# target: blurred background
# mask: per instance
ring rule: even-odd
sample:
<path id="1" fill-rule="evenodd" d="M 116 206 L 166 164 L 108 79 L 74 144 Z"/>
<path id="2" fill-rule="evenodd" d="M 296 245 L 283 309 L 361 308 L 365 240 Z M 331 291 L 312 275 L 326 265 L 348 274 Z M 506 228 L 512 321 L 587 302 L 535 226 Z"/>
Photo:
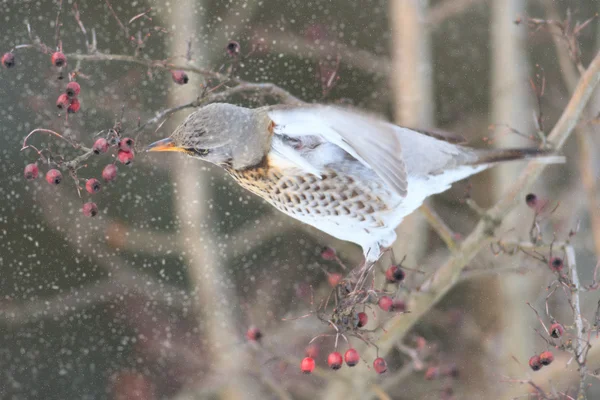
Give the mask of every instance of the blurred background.
<path id="1" fill-rule="evenodd" d="M 97 133 L 121 121 L 126 133 L 164 109 L 191 101 L 218 82 L 191 72 L 188 85 L 175 85 L 168 70 L 123 61 L 68 60 L 67 71 L 79 70 L 81 110 L 67 119 L 56 112 L 55 100 L 66 84 L 45 54 L 35 49 L 18 49 L 16 68 L 0 70 L 0 344 L 0 399 L 272 399 L 344 398 L 439 399 L 526 398 L 532 386 L 506 380 L 533 380 L 555 395 L 578 385 L 578 374 L 568 352 L 556 353 L 557 362 L 533 375 L 526 360 L 549 347 L 533 330 L 541 326 L 526 301 L 542 311 L 553 275 L 538 261 L 525 255 L 496 255 L 487 247 L 470 265 L 471 271 L 387 358 L 389 373 L 378 377 L 367 362 L 335 373 L 326 369 L 325 358 L 335 345 L 328 338 L 318 342 L 317 373 L 303 376 L 297 367 L 311 338 L 329 329 L 314 316 L 286 321 L 309 311 L 329 293 L 328 274 L 343 272 L 337 264 L 319 257 L 323 246 L 332 246 L 348 266 L 358 265 L 362 254 L 356 246 L 338 241 L 281 214 L 241 188 L 217 168 L 174 154 L 138 154 L 131 167 L 120 166 L 118 179 L 93 197 L 101 212 L 92 220 L 79 212 L 83 202 L 69 176 L 56 188 L 42 180 L 24 181 L 23 167 L 37 158 L 33 151 L 20 151 L 24 137 L 35 128 L 49 128 L 90 147 Z M 305 101 L 355 106 L 406 126 L 443 129 L 463 136 L 475 147 L 537 144 L 507 128 L 534 136 L 539 108 L 531 83 L 545 79 L 542 127 L 548 133 L 566 104 L 580 75 L 558 30 L 528 28 L 527 17 L 584 22 L 600 11 L 596 0 L 318 0 L 304 1 L 250 0 L 110 1 L 79 1 L 59 2 L 7 0 L 1 3 L 0 53 L 30 42 L 26 22 L 44 43 L 54 48 L 57 14 L 65 54 L 87 53 L 86 43 L 95 31 L 98 52 L 187 65 L 185 55 L 191 50 L 191 65 L 226 72 L 233 64 L 225 49 L 230 39 L 240 43 L 243 58 L 233 72 L 244 81 L 274 83 Z M 600 249 L 599 136 L 594 120 L 600 109 L 600 96 L 595 97 L 587 110 L 586 121 L 566 145 L 567 165 L 547 168 L 534 193 L 560 206 L 541 225 L 547 239 L 564 240 L 571 229 L 580 228 L 573 241 L 583 282 L 590 282 Z M 524 167 L 517 163 L 460 183 L 428 203 L 458 235 L 468 235 L 478 217 L 465 203 L 467 193 L 483 207 L 492 206 Z M 449 251 L 418 212 L 401 225 L 395 255 L 407 256 L 405 265 L 428 274 L 443 262 Z M 523 202 L 496 232 L 501 239 L 527 240 L 533 215 Z M 578 35 L 582 63 L 585 67 L 600 47 L 600 25 L 594 20 Z M 167 135 L 189 113 L 189 109 L 174 114 L 164 125 L 146 128 L 136 140 L 142 146 Z M 56 138 L 37 134 L 31 142 L 68 159 L 81 154 Z M 549 299 L 552 315 L 567 326 L 574 323 L 565 296 Z M 78 177 L 98 177 L 111 156 L 91 158 Z M 458 373 L 432 380 L 424 379 L 430 365 L 453 367 Z M 592 292 L 583 296 L 583 314 L 593 322 L 598 296 Z M 271 98 L 239 96 L 230 101 L 250 107 L 273 102 Z M 246 330 L 256 325 L 264 337 L 258 342 L 246 339 Z M 600 352 L 592 350 L 587 363 L 592 371 L 600 366 Z M 428 348 L 422 364 L 410 357 L 419 346 Z M 408 272 L 406 288 L 416 288 L 420 274 Z M 588 397 L 600 396 L 594 377 L 589 379 Z M 74 16 L 77 9 L 88 35 L 84 35 Z M 125 34 L 112 12 L 128 26 Z"/>

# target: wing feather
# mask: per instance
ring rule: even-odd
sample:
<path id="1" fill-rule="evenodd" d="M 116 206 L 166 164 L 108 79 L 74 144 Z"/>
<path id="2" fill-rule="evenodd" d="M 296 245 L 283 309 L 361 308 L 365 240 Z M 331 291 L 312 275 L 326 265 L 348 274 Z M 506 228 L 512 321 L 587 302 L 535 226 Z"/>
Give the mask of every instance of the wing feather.
<path id="1" fill-rule="evenodd" d="M 295 150 L 288 144 L 285 143 L 281 137 L 277 137 L 280 135 L 275 135 L 271 143 L 271 151 L 282 160 L 286 160 L 300 169 L 320 177 L 322 176 L 322 171 L 321 171 L 304 158 L 302 154 Z"/>
<path id="2" fill-rule="evenodd" d="M 279 132 L 292 137 L 299 137 L 307 135 L 319 136 L 326 141 L 330 142 L 341 148 L 366 166 L 370 168 L 397 193 L 404 197 L 407 192 L 407 175 L 399 139 L 393 125 L 356 112 L 328 106 L 308 106 L 306 107 L 290 107 L 272 108 L 268 111 L 268 115 L 275 122 L 275 133 Z"/>

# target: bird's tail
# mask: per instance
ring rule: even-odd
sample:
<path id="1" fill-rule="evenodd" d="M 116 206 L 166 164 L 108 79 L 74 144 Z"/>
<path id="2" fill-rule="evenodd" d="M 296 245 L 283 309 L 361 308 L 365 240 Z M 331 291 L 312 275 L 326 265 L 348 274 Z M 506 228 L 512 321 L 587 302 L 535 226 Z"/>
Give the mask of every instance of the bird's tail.
<path id="1" fill-rule="evenodd" d="M 506 149 L 494 149 L 476 150 L 477 159 L 469 164 L 473 165 L 490 164 L 508 161 L 521 160 L 535 159 L 537 162 L 545 164 L 558 164 L 565 163 L 566 159 L 565 157 L 557 154 L 552 150 L 533 148 L 508 148 Z"/>

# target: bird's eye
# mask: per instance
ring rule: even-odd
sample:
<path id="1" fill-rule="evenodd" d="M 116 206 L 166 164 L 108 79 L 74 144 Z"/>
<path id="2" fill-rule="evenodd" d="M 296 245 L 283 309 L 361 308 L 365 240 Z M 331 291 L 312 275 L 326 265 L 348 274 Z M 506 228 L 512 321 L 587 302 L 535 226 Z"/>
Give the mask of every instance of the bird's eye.
<path id="1" fill-rule="evenodd" d="M 195 149 L 190 149 L 190 153 L 200 156 L 205 156 L 209 154 L 211 150 L 207 149 L 197 149 L 193 148 Z"/>

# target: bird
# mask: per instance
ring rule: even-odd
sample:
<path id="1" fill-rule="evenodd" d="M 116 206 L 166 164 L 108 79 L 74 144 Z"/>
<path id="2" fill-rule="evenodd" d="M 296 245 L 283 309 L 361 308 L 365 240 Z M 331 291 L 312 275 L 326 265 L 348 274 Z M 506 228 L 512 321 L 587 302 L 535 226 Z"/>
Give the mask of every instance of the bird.
<path id="1" fill-rule="evenodd" d="M 169 137 L 150 144 L 145 150 L 152 152 L 177 151 L 221 167 L 244 188 L 260 197 L 285 214 L 339 239 L 355 243 L 362 247 L 365 265 L 373 265 L 397 238 L 395 229 L 405 217 L 420 207 L 427 197 L 446 191 L 454 183 L 505 161 L 535 158 L 547 163 L 564 162 L 564 158 L 556 155 L 551 149 L 532 148 L 476 149 L 460 144 L 456 139 L 439 133 L 402 127 L 357 110 L 328 105 L 275 105 L 256 108 L 248 108 L 226 103 L 214 103 L 199 108 L 188 116 Z"/>

